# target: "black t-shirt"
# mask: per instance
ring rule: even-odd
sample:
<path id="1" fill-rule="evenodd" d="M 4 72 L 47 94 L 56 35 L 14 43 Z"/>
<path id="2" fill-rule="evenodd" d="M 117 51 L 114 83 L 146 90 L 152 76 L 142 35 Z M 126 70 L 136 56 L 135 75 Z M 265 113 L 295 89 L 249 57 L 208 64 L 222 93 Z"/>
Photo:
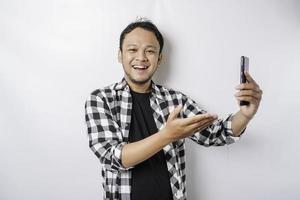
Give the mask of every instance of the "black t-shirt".
<path id="1" fill-rule="evenodd" d="M 152 157 L 137 165 L 132 169 L 131 190 L 131 200 L 169 200 L 173 199 L 172 191 L 170 185 L 169 173 L 168 173 L 165 156 L 163 150 L 161 150 Z M 149 100 L 151 93 L 139 93 L 131 91 L 133 102 L 132 116 L 129 137 L 129 141 L 133 142 L 141 140 L 149 136 L 158 131 L 153 116 L 153 111 L 150 106 L 150 102 Z"/>

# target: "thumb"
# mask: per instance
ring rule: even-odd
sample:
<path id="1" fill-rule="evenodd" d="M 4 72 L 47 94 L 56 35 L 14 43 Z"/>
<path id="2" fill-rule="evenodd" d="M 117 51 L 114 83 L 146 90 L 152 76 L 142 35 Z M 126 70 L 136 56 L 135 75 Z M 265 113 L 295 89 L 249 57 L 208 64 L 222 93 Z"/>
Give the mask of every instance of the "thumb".
<path id="1" fill-rule="evenodd" d="M 178 116 L 178 115 L 182 109 L 182 105 L 178 105 L 170 114 L 168 118 L 168 122 L 169 120 L 173 120 L 177 118 Z"/>

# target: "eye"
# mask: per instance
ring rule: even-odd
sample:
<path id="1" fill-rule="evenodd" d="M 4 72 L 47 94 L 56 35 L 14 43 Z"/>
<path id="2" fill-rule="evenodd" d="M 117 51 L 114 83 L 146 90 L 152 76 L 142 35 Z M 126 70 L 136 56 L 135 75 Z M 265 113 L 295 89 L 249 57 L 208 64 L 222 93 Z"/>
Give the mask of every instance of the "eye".
<path id="1" fill-rule="evenodd" d="M 152 49 L 145 51 L 150 54 L 155 54 L 157 52 L 154 50 L 150 50 Z"/>
<path id="2" fill-rule="evenodd" d="M 129 52 L 133 53 L 137 51 L 137 49 L 133 48 L 129 48 L 128 51 Z"/>

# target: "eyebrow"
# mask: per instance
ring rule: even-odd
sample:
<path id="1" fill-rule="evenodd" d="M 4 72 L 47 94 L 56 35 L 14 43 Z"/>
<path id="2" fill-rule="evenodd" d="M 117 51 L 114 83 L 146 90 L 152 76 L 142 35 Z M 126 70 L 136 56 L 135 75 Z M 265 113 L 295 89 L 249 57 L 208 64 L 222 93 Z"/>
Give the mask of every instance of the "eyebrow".
<path id="1" fill-rule="evenodd" d="M 146 45 L 146 48 L 152 48 L 156 49 L 159 47 L 152 45 Z M 129 47 L 135 46 L 134 47 L 139 46 L 136 44 L 130 44 L 126 45 L 127 49 Z"/>

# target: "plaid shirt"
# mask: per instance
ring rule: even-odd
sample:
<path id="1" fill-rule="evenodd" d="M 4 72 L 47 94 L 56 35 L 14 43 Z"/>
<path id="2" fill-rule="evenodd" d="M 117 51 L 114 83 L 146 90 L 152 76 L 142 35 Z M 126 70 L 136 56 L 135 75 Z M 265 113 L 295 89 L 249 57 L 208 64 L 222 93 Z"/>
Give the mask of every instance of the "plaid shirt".
<path id="1" fill-rule="evenodd" d="M 132 108 L 132 98 L 130 94 L 130 89 L 124 78 L 121 82 L 93 91 L 87 100 L 85 106 L 85 117 L 87 125 L 89 141 L 89 145 L 102 164 L 102 170 L 104 194 L 104 199 L 114 200 L 112 199 L 130 200 L 131 184 L 131 167 L 125 168 L 121 162 L 121 155 L 122 147 L 128 142 Z M 200 108 L 192 99 L 181 93 L 156 84 L 152 81 L 152 94 L 150 98 L 150 105 L 153 110 L 153 116 L 157 127 L 160 131 L 164 126 L 167 120 L 169 114 L 176 106 L 180 105 L 184 106 L 179 116 L 183 118 L 207 112 Z M 185 154 L 185 140 L 182 139 L 167 145 L 163 148 L 165 154 L 167 166 L 170 178 L 170 182 L 174 198 L 174 200 L 186 200 L 186 194 Z M 233 137 L 231 126 L 232 114 L 225 120 L 218 120 L 208 128 L 189 137 L 198 144 L 206 146 L 221 146 L 226 144 L 230 144 L 236 141 L 239 137 Z"/>

